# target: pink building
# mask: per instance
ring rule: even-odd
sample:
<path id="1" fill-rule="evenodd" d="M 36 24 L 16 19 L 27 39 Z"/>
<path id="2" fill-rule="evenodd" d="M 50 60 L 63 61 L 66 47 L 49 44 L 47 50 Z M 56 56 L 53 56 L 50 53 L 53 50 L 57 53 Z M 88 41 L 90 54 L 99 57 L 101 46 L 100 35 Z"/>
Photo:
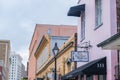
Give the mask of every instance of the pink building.
<path id="1" fill-rule="evenodd" d="M 48 34 L 50 34 L 54 36 L 70 36 L 74 34 L 75 32 L 76 34 L 77 28 L 76 26 L 68 25 L 57 25 L 43 24 L 36 24 L 36 25 L 32 38 L 29 49 L 29 55 L 28 70 L 28 80 L 35 80 L 36 78 L 36 60 L 34 55 L 36 51 L 39 46 L 39 44 L 43 36 L 43 35 Z"/>
<path id="2" fill-rule="evenodd" d="M 84 80 L 116 80 L 115 75 L 115 67 L 118 63 L 118 57 L 117 55 L 118 51 L 116 50 L 104 50 L 101 48 L 96 46 L 100 43 L 108 38 L 113 35 L 120 31 L 120 0 L 79 0 L 78 5 L 71 7 L 68 13 L 68 16 L 71 16 L 78 17 L 78 47 L 77 51 L 86 51 L 81 58 L 86 60 L 82 60 L 79 62 L 77 62 L 77 69 L 69 73 L 62 77 L 65 79 Z M 107 43 L 107 42 L 108 41 L 104 42 Z M 86 53 L 87 52 L 89 53 Z"/>

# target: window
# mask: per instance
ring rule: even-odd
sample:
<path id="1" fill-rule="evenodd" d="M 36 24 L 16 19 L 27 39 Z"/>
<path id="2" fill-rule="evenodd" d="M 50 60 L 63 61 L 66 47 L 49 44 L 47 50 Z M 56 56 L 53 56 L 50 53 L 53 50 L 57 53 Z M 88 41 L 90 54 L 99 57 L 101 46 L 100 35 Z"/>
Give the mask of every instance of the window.
<path id="1" fill-rule="evenodd" d="M 95 0 L 95 18 L 96 22 L 95 29 L 101 26 L 102 24 L 102 1 L 100 0 Z"/>
<path id="2" fill-rule="evenodd" d="M 85 38 L 85 11 L 81 11 L 81 40 L 82 42 Z"/>
<path id="3" fill-rule="evenodd" d="M 91 75 L 87 75 L 87 79 L 85 80 L 93 80 L 93 76 Z"/>
<path id="4" fill-rule="evenodd" d="M 84 75 L 81 75 L 80 78 L 80 80 L 84 80 Z"/>
<path id="5" fill-rule="evenodd" d="M 106 80 L 106 76 L 104 75 L 98 75 L 98 80 Z"/>

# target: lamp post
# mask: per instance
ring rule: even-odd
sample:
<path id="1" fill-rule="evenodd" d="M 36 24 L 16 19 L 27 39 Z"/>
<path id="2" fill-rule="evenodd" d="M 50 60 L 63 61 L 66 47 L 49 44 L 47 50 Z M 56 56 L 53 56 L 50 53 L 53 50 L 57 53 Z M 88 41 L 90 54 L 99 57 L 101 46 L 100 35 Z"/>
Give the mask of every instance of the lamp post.
<path id="1" fill-rule="evenodd" d="M 55 70 L 54 71 L 55 75 L 54 76 L 54 80 L 57 80 L 56 71 L 56 56 L 59 50 L 58 45 L 57 47 L 57 43 L 55 43 L 55 45 L 53 49 L 52 50 L 54 55 L 55 65 Z"/>

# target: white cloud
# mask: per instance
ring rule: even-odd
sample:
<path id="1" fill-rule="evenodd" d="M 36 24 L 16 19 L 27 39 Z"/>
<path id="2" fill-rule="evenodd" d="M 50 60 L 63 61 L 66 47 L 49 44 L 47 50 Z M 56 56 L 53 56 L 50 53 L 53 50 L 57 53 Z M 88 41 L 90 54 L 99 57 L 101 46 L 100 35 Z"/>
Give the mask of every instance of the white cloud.
<path id="1" fill-rule="evenodd" d="M 29 55 L 29 52 L 27 48 L 25 47 L 20 47 L 22 48 L 18 51 L 17 52 L 22 58 L 22 62 L 25 66 L 26 67 L 27 67 L 27 63 Z"/>

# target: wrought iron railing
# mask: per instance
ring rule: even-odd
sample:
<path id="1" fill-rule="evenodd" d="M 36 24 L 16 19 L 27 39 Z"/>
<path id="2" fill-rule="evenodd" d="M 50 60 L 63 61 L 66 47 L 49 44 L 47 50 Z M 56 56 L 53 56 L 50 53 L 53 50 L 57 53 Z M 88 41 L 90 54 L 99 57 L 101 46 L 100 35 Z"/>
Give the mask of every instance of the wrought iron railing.
<path id="1" fill-rule="evenodd" d="M 117 20 L 117 32 L 120 32 L 120 20 Z"/>
<path id="2" fill-rule="evenodd" d="M 120 80 L 120 65 L 116 65 L 115 68 L 115 78 L 116 80 Z"/>
<path id="3" fill-rule="evenodd" d="M 117 15 L 117 32 L 120 32 L 120 16 Z"/>

